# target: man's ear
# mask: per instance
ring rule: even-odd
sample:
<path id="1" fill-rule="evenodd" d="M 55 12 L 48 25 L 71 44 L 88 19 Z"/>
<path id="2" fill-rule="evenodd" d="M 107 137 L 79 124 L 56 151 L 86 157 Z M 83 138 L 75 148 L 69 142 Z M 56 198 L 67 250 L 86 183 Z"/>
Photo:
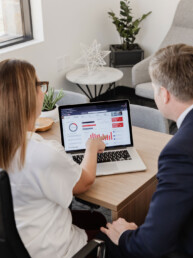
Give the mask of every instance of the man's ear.
<path id="1" fill-rule="evenodd" d="M 164 104 L 167 104 L 169 102 L 170 98 L 170 94 L 168 90 L 166 88 L 162 86 L 161 89 L 161 93 Z"/>

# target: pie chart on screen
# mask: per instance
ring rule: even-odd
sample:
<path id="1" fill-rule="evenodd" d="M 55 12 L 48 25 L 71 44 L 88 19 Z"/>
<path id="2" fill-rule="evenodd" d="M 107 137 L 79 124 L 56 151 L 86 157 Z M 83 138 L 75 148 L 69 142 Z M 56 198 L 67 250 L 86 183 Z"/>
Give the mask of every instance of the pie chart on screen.
<path id="1" fill-rule="evenodd" d="M 69 129 L 72 133 L 73 132 L 77 131 L 78 127 L 76 123 L 72 123 L 69 125 Z"/>

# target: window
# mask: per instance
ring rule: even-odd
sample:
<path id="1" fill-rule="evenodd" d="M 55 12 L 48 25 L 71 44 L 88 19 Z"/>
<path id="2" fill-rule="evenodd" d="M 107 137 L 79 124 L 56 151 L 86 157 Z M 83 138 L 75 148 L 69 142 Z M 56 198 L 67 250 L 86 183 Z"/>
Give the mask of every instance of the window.
<path id="1" fill-rule="evenodd" d="M 6 47 L 33 39 L 32 26 L 31 17 L 30 0 L 0 0 L 0 48 Z"/>

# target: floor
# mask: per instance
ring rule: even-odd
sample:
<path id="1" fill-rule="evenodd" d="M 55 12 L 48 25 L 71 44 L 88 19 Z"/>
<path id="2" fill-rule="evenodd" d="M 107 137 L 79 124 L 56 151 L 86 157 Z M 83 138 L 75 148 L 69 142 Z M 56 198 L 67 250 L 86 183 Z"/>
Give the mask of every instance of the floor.
<path id="1" fill-rule="evenodd" d="M 130 103 L 133 104 L 143 105 L 151 107 L 156 108 L 155 102 L 152 100 L 140 97 L 135 95 L 135 90 L 132 88 L 124 86 L 118 86 L 114 89 L 106 92 L 101 95 L 100 97 L 92 99 L 92 101 L 100 101 L 116 99 L 129 99 Z"/>
<path id="2" fill-rule="evenodd" d="M 92 99 L 92 102 L 99 101 L 111 100 L 118 99 L 129 99 L 130 103 L 139 105 L 148 106 L 153 108 L 157 108 L 155 102 L 152 100 L 147 99 L 145 98 L 139 97 L 135 95 L 134 89 L 128 87 L 122 86 L 117 86 L 115 89 L 115 91 L 113 90 L 107 92 L 101 95 L 100 98 L 98 98 Z M 87 210 L 91 208 L 90 205 L 87 205 L 78 201 L 74 199 L 72 203 L 72 209 L 85 209 Z M 106 209 L 102 207 L 100 207 L 96 209 L 96 210 L 104 214 L 108 222 L 111 222 L 111 214 L 110 210 Z M 176 123 L 174 122 L 173 121 L 170 125 L 170 134 L 174 135 L 177 130 Z"/>

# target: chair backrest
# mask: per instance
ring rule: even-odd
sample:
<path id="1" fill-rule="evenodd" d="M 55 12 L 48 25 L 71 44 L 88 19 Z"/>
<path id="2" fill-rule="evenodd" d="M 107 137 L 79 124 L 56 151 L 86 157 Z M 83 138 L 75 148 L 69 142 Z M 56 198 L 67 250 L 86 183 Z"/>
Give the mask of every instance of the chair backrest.
<path id="1" fill-rule="evenodd" d="M 167 119 L 163 117 L 159 110 L 152 108 L 144 106 L 134 105 L 135 104 L 130 104 L 131 122 L 132 125 L 151 130 L 165 133 L 169 133 L 169 124 Z"/>
<path id="2" fill-rule="evenodd" d="M 62 105 L 66 105 L 77 104 L 87 103 L 89 102 L 89 98 L 86 96 L 82 94 L 75 92 L 64 90 L 63 89 L 64 95 L 64 97 L 56 103 L 60 106 Z M 58 94 L 59 90 L 55 90 L 54 95 Z"/>
<path id="3" fill-rule="evenodd" d="M 9 177 L 6 171 L 0 169 L 0 258 L 31 258 L 23 243 L 20 237 L 16 226 L 13 208 L 13 203 L 10 182 Z M 74 256 L 79 258 L 82 257 L 87 257 L 87 254 L 90 254 L 94 249 L 98 248 L 99 254 L 96 256 L 99 258 L 105 258 L 105 246 L 103 241 L 93 239 Z"/>
<path id="4" fill-rule="evenodd" d="M 20 237 L 16 227 L 13 209 L 13 204 L 10 183 L 9 178 L 7 172 L 2 170 L 1 172 L 0 170 L 0 257 L 5 258 L 30 258 L 30 257 Z"/>
<path id="5" fill-rule="evenodd" d="M 181 0 L 178 5 L 176 10 L 172 24 L 166 36 L 160 46 L 160 48 L 173 44 L 184 43 L 189 45 L 193 45 L 193 2 L 190 0 Z"/>

